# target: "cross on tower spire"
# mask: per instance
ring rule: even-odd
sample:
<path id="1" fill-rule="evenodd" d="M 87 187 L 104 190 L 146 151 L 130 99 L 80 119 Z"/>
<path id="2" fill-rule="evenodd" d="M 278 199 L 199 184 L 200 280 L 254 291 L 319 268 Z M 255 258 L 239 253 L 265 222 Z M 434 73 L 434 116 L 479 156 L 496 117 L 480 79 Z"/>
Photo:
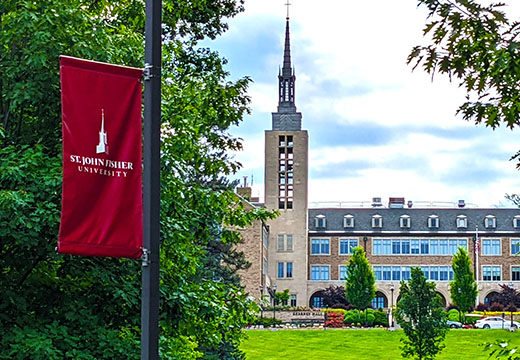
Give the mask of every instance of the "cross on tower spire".
<path id="1" fill-rule="evenodd" d="M 289 19 L 289 6 L 293 4 L 289 3 L 289 0 L 286 0 L 288 1 L 284 4 L 287 6 L 287 17 L 285 18 Z"/>

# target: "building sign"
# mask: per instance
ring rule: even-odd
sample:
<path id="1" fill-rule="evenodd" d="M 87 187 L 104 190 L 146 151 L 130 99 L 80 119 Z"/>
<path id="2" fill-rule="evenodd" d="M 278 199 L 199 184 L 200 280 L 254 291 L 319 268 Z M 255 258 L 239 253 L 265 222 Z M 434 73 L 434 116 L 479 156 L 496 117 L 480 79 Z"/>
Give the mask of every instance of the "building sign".
<path id="1" fill-rule="evenodd" d="M 68 57 L 60 57 L 62 99 L 63 167 L 62 209 L 58 245 L 58 253 L 94 256 L 138 258 L 142 255 L 142 132 L 141 107 L 142 87 L 141 82 L 142 70 Z"/>

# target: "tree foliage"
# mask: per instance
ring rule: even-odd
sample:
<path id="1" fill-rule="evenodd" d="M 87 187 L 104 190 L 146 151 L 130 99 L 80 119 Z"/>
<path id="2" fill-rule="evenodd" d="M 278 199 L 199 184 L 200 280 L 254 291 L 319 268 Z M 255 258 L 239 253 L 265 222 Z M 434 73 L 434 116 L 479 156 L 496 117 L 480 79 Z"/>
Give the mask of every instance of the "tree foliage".
<path id="1" fill-rule="evenodd" d="M 345 285 L 345 292 L 347 300 L 357 309 L 365 309 L 369 306 L 375 295 L 376 290 L 375 285 L 375 278 L 371 267 L 367 259 L 364 251 L 362 247 L 356 247 L 347 265 L 347 277 Z"/>
<path id="2" fill-rule="evenodd" d="M 455 305 L 463 312 L 468 312 L 473 308 L 478 292 L 477 286 L 471 267 L 471 261 L 467 253 L 463 248 L 459 248 L 457 253 L 453 256 L 452 265 L 454 273 L 454 278 L 450 285 L 450 289 L 451 297 Z"/>
<path id="3" fill-rule="evenodd" d="M 401 280 L 400 293 L 401 298 L 397 305 L 397 308 L 395 313 L 398 324 L 403 328 L 406 338 L 401 339 L 403 346 L 401 347 L 403 357 L 413 357 L 417 359 L 433 359 L 445 347 L 442 343 L 448 330 L 440 296 L 436 292 L 436 288 L 435 283 L 427 281 L 422 270 L 418 267 L 411 268 L 411 278 L 406 282 Z"/>
<path id="4" fill-rule="evenodd" d="M 436 72 L 447 74 L 452 80 L 455 76 L 467 92 L 466 102 L 459 107 L 458 111 L 465 120 L 471 120 L 478 124 L 482 123 L 494 129 L 502 124 L 512 129 L 519 125 L 520 111 L 520 22 L 510 21 L 503 10 L 505 4 L 497 3 L 484 6 L 473 0 L 418 0 L 418 4 L 427 7 L 429 20 L 424 29 L 424 35 L 430 35 L 429 45 L 414 47 L 408 58 L 408 63 L 413 63 L 415 68 L 420 65 L 433 76 Z M 520 152 L 513 157 L 519 158 Z"/>
<path id="5" fill-rule="evenodd" d="M 325 307 L 330 308 L 334 308 L 340 306 L 345 307 L 349 304 L 346 297 L 345 290 L 344 286 L 338 286 L 332 285 L 322 291 L 321 294 Z"/>
<path id="6" fill-rule="evenodd" d="M 72 0 L 10 1 L 0 3 L 0 187 L 0 334 L 0 359 L 139 359 L 140 319 L 140 261 L 57 255 L 55 251 L 58 230 L 61 192 L 61 125 L 58 58 L 61 54 L 131 66 L 142 67 L 143 54 L 144 0 Z M 247 212 L 225 176 L 234 173 L 241 165 L 228 156 L 228 152 L 242 149 L 240 141 L 229 133 L 229 127 L 239 124 L 244 114 L 248 113 L 247 78 L 229 82 L 224 59 L 208 49 L 197 49 L 196 42 L 205 37 L 213 38 L 226 30 L 225 17 L 233 16 L 242 10 L 242 1 L 226 0 L 203 2 L 164 0 L 163 5 L 163 60 L 161 194 L 161 357 L 167 359 L 238 359 L 243 357 L 237 346 L 242 336 L 240 330 L 249 320 L 253 307 L 239 283 L 236 271 L 248 266 L 242 254 L 235 251 L 233 246 L 241 240 L 238 230 L 258 219 L 268 219 L 274 215 L 261 209 Z"/>

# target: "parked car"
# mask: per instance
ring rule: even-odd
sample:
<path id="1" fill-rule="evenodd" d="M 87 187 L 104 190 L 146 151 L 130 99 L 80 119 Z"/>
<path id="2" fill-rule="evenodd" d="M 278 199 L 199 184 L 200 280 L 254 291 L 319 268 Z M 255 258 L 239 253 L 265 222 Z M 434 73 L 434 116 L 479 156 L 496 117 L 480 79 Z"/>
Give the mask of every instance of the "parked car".
<path id="1" fill-rule="evenodd" d="M 453 328 L 460 328 L 462 327 L 462 323 L 455 321 L 447 320 L 446 322 L 448 327 Z"/>
<path id="2" fill-rule="evenodd" d="M 511 320 L 504 319 L 500 317 L 489 317 L 478 320 L 475 325 L 476 328 L 487 329 L 512 329 L 516 330 L 520 327 L 520 323 L 513 321 L 513 325 L 511 327 Z"/>

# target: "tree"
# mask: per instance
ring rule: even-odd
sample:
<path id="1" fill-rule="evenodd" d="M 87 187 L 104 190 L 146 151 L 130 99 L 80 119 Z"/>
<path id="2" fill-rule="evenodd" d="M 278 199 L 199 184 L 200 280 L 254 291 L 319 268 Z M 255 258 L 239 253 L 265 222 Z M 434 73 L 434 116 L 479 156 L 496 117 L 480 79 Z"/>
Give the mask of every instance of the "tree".
<path id="1" fill-rule="evenodd" d="M 463 311 L 465 313 L 470 311 L 473 307 L 475 303 L 475 300 L 478 294 L 478 289 L 471 267 L 471 261 L 467 253 L 463 248 L 459 248 L 457 253 L 453 257 L 452 262 L 452 266 L 454 273 L 454 278 L 450 285 L 450 289 L 451 297 L 454 303 L 460 309 L 459 317 Z"/>
<path id="2" fill-rule="evenodd" d="M 276 292 L 275 295 L 275 305 L 280 305 L 285 306 L 287 305 L 290 298 L 289 289 L 286 289 L 281 292 Z"/>
<path id="3" fill-rule="evenodd" d="M 510 304 L 520 307 L 520 292 L 513 287 L 511 287 L 505 284 L 499 284 L 501 291 L 497 294 L 489 299 L 491 303 L 496 303 L 501 304 L 504 308 Z"/>
<path id="4" fill-rule="evenodd" d="M 414 63 L 414 69 L 421 64 L 425 71 L 433 76 L 437 72 L 448 74 L 450 80 L 454 77 L 458 78 L 460 86 L 464 86 L 467 92 L 467 101 L 459 107 L 458 111 L 465 120 L 471 120 L 478 124 L 482 123 L 494 129 L 502 124 L 512 129 L 520 124 L 520 56 L 520 23 L 509 21 L 502 9 L 504 5 L 499 3 L 483 6 L 472 0 L 418 0 L 419 5 L 425 5 L 429 11 L 428 17 L 431 21 L 425 26 L 424 35 L 431 35 L 431 45 L 414 47 L 408 58 L 408 63 Z M 512 159 L 520 159 L 520 151 L 514 155 Z"/>
<path id="5" fill-rule="evenodd" d="M 330 308 L 336 308 L 340 307 L 345 309 L 349 303 L 346 298 L 345 289 L 343 286 L 338 286 L 332 285 L 327 288 L 320 293 L 323 298 L 323 302 L 325 307 Z"/>
<path id="6" fill-rule="evenodd" d="M 436 292 L 436 288 L 435 283 L 427 281 L 422 270 L 418 267 L 411 268 L 411 278 L 406 282 L 401 280 L 400 292 L 401 300 L 397 303 L 396 316 L 397 323 L 402 327 L 407 338 L 400 339 L 404 343 L 401 348 L 403 357 L 413 357 L 417 359 L 433 359 L 445 347 L 442 343 L 448 330 L 440 296 Z"/>
<path id="7" fill-rule="evenodd" d="M 356 308 L 360 310 L 365 309 L 369 306 L 375 295 L 376 290 L 375 285 L 375 278 L 371 267 L 365 255 L 365 253 L 362 247 L 356 247 L 347 265 L 347 277 L 345 285 L 345 289 L 346 299 Z"/>
<path id="8" fill-rule="evenodd" d="M 55 249 L 59 223 L 61 176 L 60 102 L 58 55 L 63 54 L 142 68 L 144 15 L 143 1 L 44 0 L 40 1 L 11 0 L 0 3 L 0 179 L 0 318 L 0 358 L 83 359 L 135 359 L 139 357 L 140 291 L 140 262 L 126 259 L 92 258 L 56 254 Z M 229 134 L 229 128 L 239 124 L 244 114 L 248 113 L 247 78 L 229 82 L 224 60 L 208 49 L 195 49 L 197 41 L 205 37 L 213 38 L 226 30 L 225 17 L 233 16 L 242 10 L 242 0 L 218 0 L 200 4 L 190 1 L 165 0 L 163 14 L 163 133 L 161 168 L 161 356 L 165 359 L 239 359 L 243 357 L 238 346 L 243 335 L 240 330 L 254 313 L 253 306 L 234 275 L 236 269 L 248 266 L 232 246 L 241 240 L 239 230 L 257 219 L 268 219 L 274 215 L 263 210 L 246 211 L 224 176 L 234 173 L 240 166 L 227 153 L 241 149 L 240 141 Z"/>

